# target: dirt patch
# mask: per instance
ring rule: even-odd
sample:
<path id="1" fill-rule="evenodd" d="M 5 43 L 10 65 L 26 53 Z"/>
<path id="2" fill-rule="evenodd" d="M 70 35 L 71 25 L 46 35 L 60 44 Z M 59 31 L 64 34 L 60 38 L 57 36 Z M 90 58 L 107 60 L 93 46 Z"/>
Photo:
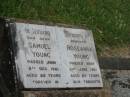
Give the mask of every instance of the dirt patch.
<path id="1" fill-rule="evenodd" d="M 99 55 L 99 56 L 104 57 L 117 57 L 126 58 L 130 58 L 130 44 L 129 46 L 119 47 L 105 47 L 102 49 L 100 54 Z"/>

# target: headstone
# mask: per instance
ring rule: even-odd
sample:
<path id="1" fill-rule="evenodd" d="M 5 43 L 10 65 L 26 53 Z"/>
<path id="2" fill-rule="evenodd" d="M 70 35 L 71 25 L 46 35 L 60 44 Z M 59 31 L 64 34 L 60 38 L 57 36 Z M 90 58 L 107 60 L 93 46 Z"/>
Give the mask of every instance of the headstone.
<path id="1" fill-rule="evenodd" d="M 10 21 L 10 19 L 2 20 L 2 22 L 0 18 L 0 33 L 1 38 L 0 45 L 1 43 L 0 58 L 0 76 L 1 74 L 0 81 L 0 95 L 6 97 L 6 96 L 11 97 L 71 97 L 81 97 L 79 96 L 86 97 L 111 97 L 111 96 L 115 97 L 120 96 L 127 97 L 130 95 L 129 91 L 130 89 L 129 84 L 130 76 L 130 66 L 129 68 L 130 59 L 123 58 L 109 57 L 99 57 L 100 69 L 101 67 L 103 82 L 103 88 L 96 88 L 98 87 L 102 87 L 102 81 L 97 59 L 92 32 L 89 30 L 78 28 L 73 27 L 75 26 L 58 25 L 53 25 L 36 22 L 34 22 L 38 24 L 28 24 L 31 22 L 26 23 Z M 33 55 L 33 52 L 38 54 Z M 96 82 L 94 80 L 100 80 Z M 44 81 L 45 80 L 51 80 L 49 81 Z M 37 53 L 42 53 L 44 54 L 39 54 Z M 10 37 L 8 37 L 8 33 Z M 44 83 L 40 83 L 43 81 Z"/>
<path id="2" fill-rule="evenodd" d="M 22 88 L 36 89 L 53 88 L 76 88 L 97 87 L 101 87 L 103 86 L 102 81 L 100 70 L 97 58 L 92 32 L 89 30 L 74 28 L 69 28 L 61 26 L 56 26 L 43 25 L 24 23 L 20 23 L 16 22 L 15 25 L 15 29 L 17 30 L 11 32 L 13 37 L 15 32 L 15 36 L 13 39 L 15 54 L 15 62 L 17 74 L 17 77 L 22 86 Z"/>

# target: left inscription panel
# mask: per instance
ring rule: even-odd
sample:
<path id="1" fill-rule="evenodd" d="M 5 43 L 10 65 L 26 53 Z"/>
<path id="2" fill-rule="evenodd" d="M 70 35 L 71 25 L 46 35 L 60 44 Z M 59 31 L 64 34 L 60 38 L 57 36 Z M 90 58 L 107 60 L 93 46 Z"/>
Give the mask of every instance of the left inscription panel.
<path id="1" fill-rule="evenodd" d="M 59 55 L 60 55 L 60 52 L 58 52 L 59 47 L 57 43 L 57 37 L 55 33 L 55 28 L 50 26 L 40 25 L 36 25 L 20 23 L 16 23 L 16 36 L 15 40 L 17 41 L 18 45 L 17 56 L 15 59 L 16 67 L 19 68 L 20 79 L 22 82 L 25 88 L 33 88 L 44 87 L 44 88 L 56 86 L 54 84 L 59 82 L 59 78 L 61 77 L 61 71 L 58 74 L 57 71 L 61 70 L 60 62 L 61 58 Z M 62 84 L 64 80 L 60 80 L 60 81 Z M 46 76 L 48 75 L 49 77 Z M 42 84 L 43 86 L 40 85 Z M 51 35 L 50 33 L 51 31 Z M 56 77 L 53 77 L 54 76 Z"/>

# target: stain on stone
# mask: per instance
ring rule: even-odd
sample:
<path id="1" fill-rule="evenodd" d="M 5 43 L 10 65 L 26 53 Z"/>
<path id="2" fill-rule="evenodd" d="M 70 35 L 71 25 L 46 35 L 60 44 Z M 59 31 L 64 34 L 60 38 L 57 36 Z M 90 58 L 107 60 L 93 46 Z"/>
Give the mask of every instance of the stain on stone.
<path id="1" fill-rule="evenodd" d="M 127 75 L 125 75 L 121 74 L 123 75 L 118 75 L 118 78 L 114 78 L 112 81 L 111 88 L 112 86 L 112 94 L 113 96 L 111 97 L 130 97 L 130 83 L 129 82 L 130 78 L 129 74 Z"/>
<path id="2" fill-rule="evenodd" d="M 119 86 L 121 86 L 121 88 L 126 88 L 130 89 L 130 84 L 121 82 L 119 82 Z"/>
<path id="3" fill-rule="evenodd" d="M 130 79 L 127 79 L 127 80 L 130 85 Z"/>
<path id="4" fill-rule="evenodd" d="M 25 42 L 24 38 L 23 38 L 21 33 L 23 32 L 18 32 L 17 35 L 18 33 L 18 38 L 17 36 L 16 41 L 18 41 L 19 45 L 19 49 L 23 50 L 24 52 L 25 50 L 25 57 L 28 53 L 29 54 L 28 48 L 25 46 Z"/>
<path id="5" fill-rule="evenodd" d="M 114 78 L 118 78 L 117 74 L 116 76 L 117 72 L 115 71 L 109 71 L 104 74 L 106 80 L 109 80 Z"/>

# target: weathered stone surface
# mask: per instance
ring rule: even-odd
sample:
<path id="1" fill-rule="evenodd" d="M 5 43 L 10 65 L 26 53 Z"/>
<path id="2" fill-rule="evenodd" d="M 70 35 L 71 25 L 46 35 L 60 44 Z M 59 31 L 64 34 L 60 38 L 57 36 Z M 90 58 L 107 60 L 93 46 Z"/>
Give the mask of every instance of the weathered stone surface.
<path id="1" fill-rule="evenodd" d="M 104 85 L 104 87 L 99 89 L 98 88 L 96 89 L 93 88 L 93 89 L 88 88 L 84 89 L 62 90 L 48 90 L 44 91 L 46 90 L 40 91 L 23 91 L 24 97 L 130 97 L 130 70 L 102 70 L 103 79 Z"/>

